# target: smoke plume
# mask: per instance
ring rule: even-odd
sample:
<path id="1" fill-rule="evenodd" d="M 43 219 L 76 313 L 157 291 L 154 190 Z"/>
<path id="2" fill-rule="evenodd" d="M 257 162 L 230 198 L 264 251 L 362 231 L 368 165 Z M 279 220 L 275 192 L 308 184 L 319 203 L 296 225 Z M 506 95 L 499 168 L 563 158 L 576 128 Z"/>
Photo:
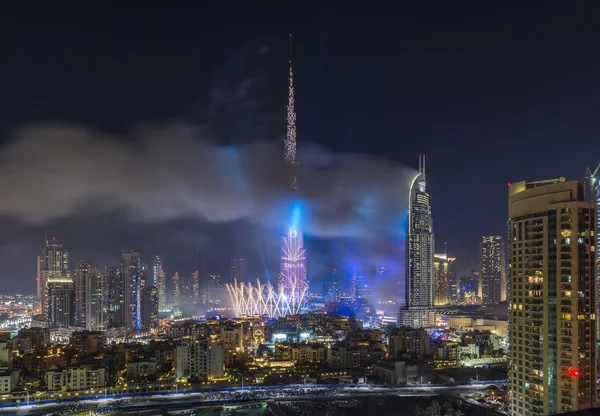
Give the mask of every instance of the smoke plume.
<path id="1" fill-rule="evenodd" d="M 80 126 L 66 125 L 39 125 L 19 129 L 0 151 L 0 215 L 13 217 L 26 224 L 43 224 L 73 216 L 92 216 L 114 211 L 123 213 L 129 221 L 154 223 L 194 217 L 213 224 L 242 220 L 271 227 L 282 227 L 289 224 L 294 210 L 300 210 L 300 225 L 308 234 L 320 237 L 369 237 L 402 233 L 402 222 L 406 212 L 409 179 L 414 171 L 378 158 L 361 155 L 338 155 L 320 147 L 303 143 L 299 149 L 300 167 L 298 173 L 299 189 L 291 193 L 287 185 L 288 176 L 283 166 L 283 141 L 265 141 L 242 146 L 215 146 L 201 128 L 189 125 L 147 126 L 138 128 L 124 138 Z"/>

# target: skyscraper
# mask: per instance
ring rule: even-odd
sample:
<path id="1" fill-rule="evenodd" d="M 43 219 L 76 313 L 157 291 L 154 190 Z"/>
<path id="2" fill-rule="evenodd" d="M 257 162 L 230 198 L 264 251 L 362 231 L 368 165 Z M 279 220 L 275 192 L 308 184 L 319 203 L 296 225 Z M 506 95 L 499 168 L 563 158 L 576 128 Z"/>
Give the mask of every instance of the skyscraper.
<path id="1" fill-rule="evenodd" d="M 141 329 L 148 330 L 156 328 L 158 325 L 158 292 L 156 287 L 152 285 L 146 285 L 142 293 L 141 322 Z"/>
<path id="2" fill-rule="evenodd" d="M 208 300 L 209 304 L 216 305 L 222 305 L 227 296 L 227 290 L 224 282 L 222 276 L 218 275 L 209 275 L 208 296 Z"/>
<path id="3" fill-rule="evenodd" d="M 306 252 L 303 245 L 303 234 L 300 227 L 301 206 L 295 202 L 292 214 L 292 221 L 285 233 L 281 238 L 281 248 L 279 285 L 283 290 L 284 295 L 291 304 L 294 311 L 298 311 L 308 290 L 306 262 Z M 287 123 L 286 136 L 284 142 L 284 153 L 285 161 L 289 174 L 289 187 L 293 192 L 298 186 L 296 172 L 298 164 L 296 152 L 296 118 L 294 98 L 294 88 L 292 63 L 290 58 L 289 65 L 289 79 L 287 113 Z"/>
<path id="4" fill-rule="evenodd" d="M 594 236 L 596 231 L 595 204 L 586 201 L 584 183 L 577 181 L 566 182 L 563 178 L 528 183 L 524 181 L 512 184 L 508 188 L 509 204 L 510 274 L 509 324 L 511 415 L 544 415 L 575 411 L 595 407 L 597 402 L 596 379 L 596 318 L 595 303 L 596 293 Z"/>
<path id="5" fill-rule="evenodd" d="M 434 254 L 434 305 L 439 306 L 448 305 L 448 264 L 447 255 L 445 254 Z"/>
<path id="6" fill-rule="evenodd" d="M 120 328 L 125 326 L 125 316 L 129 311 L 125 306 L 124 282 L 123 281 L 119 267 L 107 266 L 106 269 L 107 305 L 107 323 L 109 328 Z"/>
<path id="7" fill-rule="evenodd" d="M 192 284 L 192 303 L 195 304 L 199 304 L 200 302 L 200 277 L 199 270 L 194 271 L 196 272 L 192 272 L 191 276 Z"/>
<path id="8" fill-rule="evenodd" d="M 45 244 L 41 251 L 41 256 L 38 257 L 38 264 L 39 274 L 38 281 L 40 290 L 42 307 L 42 313 L 45 321 L 50 321 L 50 308 L 49 287 L 48 282 L 51 278 L 55 280 L 59 279 L 64 281 L 72 279 L 68 269 L 68 253 L 64 251 L 63 245 L 57 243 L 55 236 L 51 241 L 45 240 Z"/>
<path id="9" fill-rule="evenodd" d="M 429 195 L 426 191 L 425 162 L 425 155 L 419 157 L 419 172 L 412 180 L 409 191 L 409 208 L 406 241 L 405 269 L 406 301 L 406 306 L 398 311 L 398 325 L 410 326 L 415 328 L 431 326 L 435 322 L 434 299 L 434 236 L 432 226 L 432 217 L 429 199 Z"/>
<path id="10" fill-rule="evenodd" d="M 140 254 L 132 250 L 123 250 L 121 254 L 121 268 L 120 272 L 123 283 L 124 296 L 123 294 L 124 307 L 127 311 L 124 316 L 124 325 L 127 329 L 136 330 L 140 328 L 141 322 L 141 287 L 142 283 L 140 277 Z"/>
<path id="11" fill-rule="evenodd" d="M 326 303 L 331 302 L 338 302 L 341 294 L 341 280 L 340 276 L 335 268 L 334 268 L 331 273 L 326 276 L 323 283 L 323 298 Z"/>
<path id="12" fill-rule="evenodd" d="M 176 306 L 180 305 L 180 293 L 181 295 L 180 286 L 180 279 L 179 272 L 175 272 L 175 274 L 171 277 L 172 299 L 172 303 Z"/>
<path id="13" fill-rule="evenodd" d="M 161 256 L 157 255 L 156 255 L 153 260 L 152 277 L 152 284 L 155 286 L 159 285 L 158 284 L 158 279 L 160 271 L 163 269 L 163 261 Z"/>
<path id="14" fill-rule="evenodd" d="M 454 257 L 447 257 L 448 265 L 448 299 L 451 303 L 456 302 L 458 297 L 460 286 L 458 277 L 457 273 L 456 258 Z"/>
<path id="15" fill-rule="evenodd" d="M 158 292 L 159 312 L 163 312 L 167 311 L 166 286 L 166 275 L 165 271 L 161 269 L 158 273 Z"/>
<path id="16" fill-rule="evenodd" d="M 231 258 L 231 271 L 229 284 L 237 281 L 238 284 L 245 282 L 245 260 L 242 258 Z"/>
<path id="17" fill-rule="evenodd" d="M 506 300 L 505 251 L 504 243 L 500 236 L 483 236 L 480 245 L 480 273 L 482 302 L 485 304 L 495 304 Z"/>
<path id="18" fill-rule="evenodd" d="M 92 331 L 98 331 L 105 330 L 107 327 L 106 315 L 107 299 L 106 274 L 98 272 L 100 271 L 94 265 L 89 272 L 87 278 L 86 289 L 86 329 Z"/>
<path id="19" fill-rule="evenodd" d="M 88 285 L 94 279 L 90 279 L 90 274 L 94 274 L 97 275 L 98 271 L 89 261 L 82 261 L 75 267 L 73 280 L 74 286 L 74 320 L 73 325 L 76 327 L 87 328 L 87 319 L 86 321 L 88 305 L 88 294 L 89 290 Z"/>
<path id="20" fill-rule="evenodd" d="M 52 327 L 62 327 L 66 328 L 73 325 L 73 279 L 69 276 L 64 275 L 62 276 L 50 276 L 47 280 L 48 317 L 49 322 Z"/>

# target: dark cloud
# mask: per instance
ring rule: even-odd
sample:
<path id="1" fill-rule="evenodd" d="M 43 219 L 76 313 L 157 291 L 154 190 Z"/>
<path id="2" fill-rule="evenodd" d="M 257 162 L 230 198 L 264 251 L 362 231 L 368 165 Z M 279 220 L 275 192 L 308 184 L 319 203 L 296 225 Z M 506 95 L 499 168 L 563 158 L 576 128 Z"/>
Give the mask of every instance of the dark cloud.
<path id="1" fill-rule="evenodd" d="M 84 127 L 65 125 L 26 127 L 16 132 L 7 145 L 0 150 L 0 194 L 3 195 L 0 214 L 31 224 L 42 224 L 68 217 L 91 217 L 108 212 L 121 212 L 133 223 L 160 223 L 191 218 L 210 223 L 247 222 L 277 229 L 281 229 L 290 223 L 293 206 L 302 212 L 300 225 L 308 235 L 330 238 L 342 237 L 367 238 L 403 233 L 401 223 L 406 211 L 408 181 L 413 171 L 377 158 L 358 155 L 336 155 L 320 147 L 303 144 L 300 154 L 302 163 L 298 175 L 301 186 L 298 192 L 290 193 L 287 188 L 287 177 L 283 168 L 281 142 L 262 142 L 241 146 L 217 146 L 204 139 L 202 129 L 185 125 L 140 127 L 125 137 L 117 137 Z"/>

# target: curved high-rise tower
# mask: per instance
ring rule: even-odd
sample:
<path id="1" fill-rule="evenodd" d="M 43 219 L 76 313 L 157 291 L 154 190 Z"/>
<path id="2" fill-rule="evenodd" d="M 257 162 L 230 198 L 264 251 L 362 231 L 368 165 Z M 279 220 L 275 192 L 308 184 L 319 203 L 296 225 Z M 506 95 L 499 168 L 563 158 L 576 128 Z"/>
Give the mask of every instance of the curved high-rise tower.
<path id="1" fill-rule="evenodd" d="M 409 192 L 409 207 L 406 238 L 405 277 L 405 287 L 406 305 L 398 312 L 398 325 L 404 325 L 414 327 L 423 327 L 432 326 L 435 322 L 434 299 L 434 236 L 432 226 L 432 220 L 429 196 L 426 190 L 425 163 L 425 156 L 421 155 L 419 161 L 419 172 L 412 180 Z"/>
<path id="2" fill-rule="evenodd" d="M 303 236 L 299 222 L 300 207 L 295 206 L 291 222 L 281 238 L 280 271 L 278 285 L 289 302 L 294 305 L 293 310 L 298 311 L 308 290 L 306 263 L 306 252 L 303 246 Z M 284 142 L 284 152 L 285 162 L 289 175 L 289 185 L 292 191 L 298 188 L 297 172 L 298 162 L 296 153 L 296 117 L 294 101 L 294 91 L 292 61 L 290 56 L 289 66 L 289 80 L 287 114 L 287 123 L 286 136 Z M 290 36 L 290 54 L 291 56 L 291 34 Z"/>

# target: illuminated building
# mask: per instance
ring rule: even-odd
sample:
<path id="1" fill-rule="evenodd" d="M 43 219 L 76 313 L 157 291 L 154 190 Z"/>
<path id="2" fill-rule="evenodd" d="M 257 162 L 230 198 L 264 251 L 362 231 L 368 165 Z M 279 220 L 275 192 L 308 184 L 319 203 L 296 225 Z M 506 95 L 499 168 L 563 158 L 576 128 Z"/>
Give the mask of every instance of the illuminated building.
<path id="1" fill-rule="evenodd" d="M 192 272 L 191 277 L 192 283 L 192 300 L 194 304 L 200 303 L 200 275 L 199 270 L 194 271 L 196 272 Z"/>
<path id="2" fill-rule="evenodd" d="M 509 240 L 510 279 L 509 320 L 511 415 L 547 415 L 581 410 L 595 407 L 597 402 L 596 379 L 596 329 L 595 301 L 596 291 L 595 268 L 595 205 L 585 200 L 585 184 L 578 181 L 565 182 L 564 178 L 527 183 L 523 181 L 509 185 Z"/>
<path id="3" fill-rule="evenodd" d="M 208 285 L 208 303 L 214 305 L 219 305 L 223 304 L 227 294 L 227 288 L 225 284 L 221 275 L 210 275 Z"/>
<path id="4" fill-rule="evenodd" d="M 106 286 L 106 274 L 97 272 L 99 271 L 95 267 L 88 275 L 86 301 L 87 316 L 86 317 L 86 329 L 92 331 L 98 331 L 105 330 L 107 327 L 106 305 L 107 307 Z"/>
<path id="5" fill-rule="evenodd" d="M 141 323 L 141 328 L 147 330 L 155 328 L 158 326 L 158 291 L 156 287 L 152 285 L 146 285 L 142 293 Z"/>
<path id="6" fill-rule="evenodd" d="M 101 330 L 106 328 L 105 324 L 105 301 L 106 297 L 105 290 L 105 275 L 100 273 L 98 269 L 87 261 L 82 261 L 75 267 L 74 274 L 74 326 L 91 330 Z"/>
<path id="7" fill-rule="evenodd" d="M 278 277 L 277 289 L 259 283 L 257 287 L 252 287 L 251 283 L 245 285 L 234 276 L 232 282 L 227 283 L 227 288 L 234 308 L 238 313 L 255 307 L 247 304 L 254 300 L 270 302 L 269 306 L 264 305 L 259 308 L 263 311 L 269 313 L 297 313 L 304 303 L 308 290 L 306 260 L 306 252 L 303 245 L 303 235 L 300 225 L 302 209 L 297 201 L 293 206 L 292 213 L 292 219 L 284 234 L 281 238 L 280 253 L 280 271 Z M 291 58 L 289 64 L 289 76 L 286 136 L 284 140 L 284 157 L 289 176 L 289 187 L 292 192 L 298 187 L 297 172 L 298 163 L 296 153 L 296 115 L 295 111 L 293 73 Z M 211 282 L 209 279 L 209 293 Z"/>
<path id="8" fill-rule="evenodd" d="M 156 255 L 153 260 L 152 277 L 152 283 L 153 285 L 158 287 L 159 275 L 159 274 L 163 269 L 163 260 L 161 256 L 157 255 Z"/>
<path id="9" fill-rule="evenodd" d="M 50 278 L 70 278 L 68 267 L 68 253 L 64 251 L 63 245 L 57 243 L 55 236 L 50 243 L 47 238 L 41 254 L 38 258 L 37 266 L 39 270 L 38 280 L 42 306 L 42 313 L 45 321 L 49 321 L 50 317 L 49 313 L 50 307 L 48 282 Z"/>
<path id="10" fill-rule="evenodd" d="M 498 236 L 484 236 L 480 244 L 480 282 L 482 302 L 485 304 L 495 304 L 506 300 L 505 252 L 504 241 Z"/>
<path id="11" fill-rule="evenodd" d="M 374 287 L 370 283 L 370 281 L 367 276 L 361 276 L 356 277 L 356 297 L 361 307 L 372 307 L 374 303 Z"/>
<path id="12" fill-rule="evenodd" d="M 588 168 L 586 168 L 586 177 L 589 181 L 591 197 L 594 198 L 596 205 L 596 229 L 600 229 L 600 182 L 597 178 L 598 173 L 600 170 L 600 165 L 599 163 L 593 172 Z M 596 254 L 596 284 L 599 289 L 600 287 L 600 235 L 596 234 L 595 246 Z M 597 294 L 596 301 L 596 314 L 600 314 L 600 294 Z M 600 339 L 600 322 L 597 320 L 597 338 Z"/>
<path id="13" fill-rule="evenodd" d="M 141 287 L 142 283 L 140 277 L 140 254 L 131 250 L 124 250 L 121 254 L 121 270 L 120 272 L 123 283 L 124 296 L 123 294 L 124 309 L 125 309 L 123 326 L 128 329 L 139 329 L 141 321 L 140 313 L 141 305 Z"/>
<path id="14" fill-rule="evenodd" d="M 164 312 L 168 310 L 166 306 L 167 302 L 166 295 L 166 273 L 161 269 L 157 275 L 157 284 L 159 308 L 159 312 Z"/>
<path id="15" fill-rule="evenodd" d="M 175 364 L 175 374 L 177 378 L 195 378 L 203 380 L 222 377 L 224 373 L 224 347 L 222 342 L 204 339 L 198 339 L 187 336 L 181 339 L 176 347 Z"/>
<path id="16" fill-rule="evenodd" d="M 350 278 L 350 282 L 349 295 L 353 302 L 356 302 L 357 298 L 357 277 L 355 272 L 354 271 L 352 275 Z"/>
<path id="17" fill-rule="evenodd" d="M 451 303 L 456 301 L 459 295 L 460 285 L 457 273 L 456 261 L 456 257 L 447 257 L 448 265 L 448 298 Z"/>
<path id="18" fill-rule="evenodd" d="M 409 192 L 409 208 L 406 241 L 405 272 L 405 287 L 406 305 L 398 311 L 398 326 L 409 326 L 415 328 L 433 326 L 435 322 L 434 299 L 434 236 L 432 228 L 432 219 L 428 193 L 426 192 L 425 159 L 423 154 L 419 160 L 419 173 L 413 178 Z"/>
<path id="19" fill-rule="evenodd" d="M 91 282 L 91 280 L 97 280 L 98 271 L 95 266 L 91 265 L 89 261 L 82 261 L 75 267 L 73 276 L 74 290 L 74 321 L 73 325 L 76 327 L 87 328 L 88 296 L 89 288 L 88 286 Z M 89 275 L 95 274 L 93 278 Z M 90 296 L 91 301 L 91 293 Z"/>
<path id="20" fill-rule="evenodd" d="M 73 325 L 73 281 L 70 276 L 51 276 L 47 278 L 48 308 L 48 320 L 53 327 L 62 327 L 67 328 Z"/>
<path id="21" fill-rule="evenodd" d="M 306 252 L 303 246 L 303 234 L 299 227 L 301 212 L 301 207 L 295 204 L 292 214 L 293 220 L 286 232 L 281 238 L 281 251 L 279 280 L 278 284 L 283 287 L 283 291 L 286 297 L 286 301 L 294 305 L 291 309 L 298 309 L 303 302 L 308 290 L 306 262 Z M 291 190 L 297 189 L 298 185 L 296 174 L 298 163 L 296 153 L 296 120 L 292 63 L 290 58 L 289 67 L 289 80 L 287 114 L 287 129 L 284 144 L 284 151 L 285 163 L 290 174 L 289 185 Z"/>
<path id="22" fill-rule="evenodd" d="M 229 284 L 235 281 L 240 282 L 245 282 L 245 260 L 241 258 L 231 258 L 231 271 Z"/>
<path id="23" fill-rule="evenodd" d="M 178 272 L 174 272 L 176 273 L 171 277 L 172 297 L 172 302 L 175 306 L 180 304 L 180 277 Z"/>
<path id="24" fill-rule="evenodd" d="M 341 294 L 341 280 L 338 274 L 336 269 L 333 269 L 331 273 L 326 276 L 323 283 L 323 297 L 325 302 L 338 302 Z"/>
<path id="25" fill-rule="evenodd" d="M 434 254 L 434 306 L 443 306 L 448 304 L 448 263 L 446 254 Z"/>
<path id="26" fill-rule="evenodd" d="M 123 282 L 119 267 L 107 266 L 105 276 L 106 274 L 107 302 L 107 324 L 109 328 L 120 328 L 125 326 L 125 317 L 126 311 L 124 301 L 124 289 Z"/>

